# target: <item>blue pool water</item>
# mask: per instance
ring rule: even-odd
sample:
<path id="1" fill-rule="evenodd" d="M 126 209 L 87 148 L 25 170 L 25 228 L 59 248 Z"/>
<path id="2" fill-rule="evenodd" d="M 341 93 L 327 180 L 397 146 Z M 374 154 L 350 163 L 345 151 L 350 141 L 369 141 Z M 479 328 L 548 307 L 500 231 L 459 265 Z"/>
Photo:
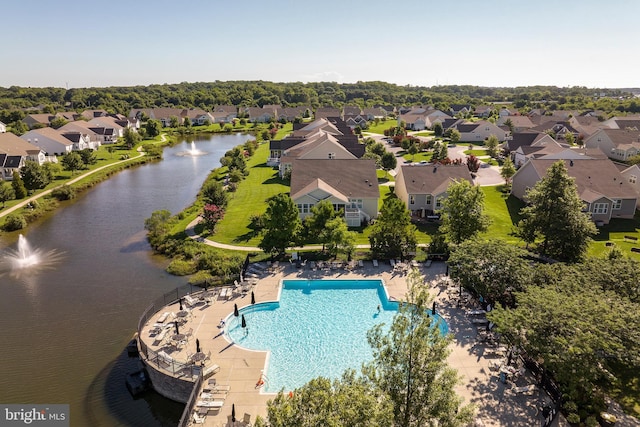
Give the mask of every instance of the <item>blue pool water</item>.
<path id="1" fill-rule="evenodd" d="M 226 330 L 227 336 L 238 345 L 248 349 L 270 351 L 266 376 L 265 392 L 276 392 L 282 389 L 288 391 L 301 386 L 316 377 L 339 378 L 348 367 L 359 371 L 362 363 L 372 360 L 372 351 L 366 339 L 367 330 L 382 322 L 388 327 L 397 311 L 398 303 L 388 300 L 383 283 L 379 280 L 284 280 L 282 286 L 279 302 L 262 303 L 242 308 L 237 318 L 232 315 L 228 320 Z M 245 317 L 248 334 L 241 326 L 241 315 Z M 442 332 L 446 333 L 446 324 L 443 320 L 439 324 Z M 378 304 L 381 309 L 378 314 Z"/>

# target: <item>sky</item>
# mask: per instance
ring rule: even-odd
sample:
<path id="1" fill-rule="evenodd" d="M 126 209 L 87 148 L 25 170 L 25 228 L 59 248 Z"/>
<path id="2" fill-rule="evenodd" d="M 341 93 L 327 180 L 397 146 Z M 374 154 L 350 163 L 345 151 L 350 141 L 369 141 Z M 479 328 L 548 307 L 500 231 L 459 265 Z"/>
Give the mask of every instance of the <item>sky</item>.
<path id="1" fill-rule="evenodd" d="M 0 38 L 2 42 L 0 66 L 0 87 L 97 87 L 242 80 L 293 82 L 329 81 L 343 83 L 378 81 L 411 86 L 472 85 L 495 87 L 550 85 L 561 87 L 618 88 L 640 87 L 640 0 L 535 0 L 329 0 L 315 1 L 293 0 L 192 0 L 184 2 L 161 0 L 116 0 L 96 2 L 73 0 L 25 0 L 5 2 L 0 10 Z"/>

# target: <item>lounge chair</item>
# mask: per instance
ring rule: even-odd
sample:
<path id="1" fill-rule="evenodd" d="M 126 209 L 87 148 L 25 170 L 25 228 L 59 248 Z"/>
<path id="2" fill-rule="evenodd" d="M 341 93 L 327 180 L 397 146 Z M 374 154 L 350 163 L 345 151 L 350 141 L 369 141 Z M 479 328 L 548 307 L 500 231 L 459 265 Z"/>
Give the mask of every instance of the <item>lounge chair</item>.
<path id="1" fill-rule="evenodd" d="M 195 299 L 189 295 L 185 295 L 183 298 L 184 302 L 190 307 L 193 307 L 198 304 L 198 300 Z"/>
<path id="2" fill-rule="evenodd" d="M 516 394 L 533 394 L 536 390 L 536 385 L 534 384 L 529 384 L 529 385 L 518 387 L 514 387 L 513 390 Z"/>
<path id="3" fill-rule="evenodd" d="M 394 259 L 391 259 L 390 262 L 391 267 L 394 268 L 395 268 L 395 265 L 396 263 Z"/>
<path id="4" fill-rule="evenodd" d="M 378 261 L 379 260 L 375 259 L 371 262 L 373 262 L 373 266 L 376 267 L 378 267 Z"/>
<path id="5" fill-rule="evenodd" d="M 193 415 L 193 420 L 194 424 L 204 424 L 206 416 L 202 416 L 197 413 L 199 412 L 194 412 Z"/>

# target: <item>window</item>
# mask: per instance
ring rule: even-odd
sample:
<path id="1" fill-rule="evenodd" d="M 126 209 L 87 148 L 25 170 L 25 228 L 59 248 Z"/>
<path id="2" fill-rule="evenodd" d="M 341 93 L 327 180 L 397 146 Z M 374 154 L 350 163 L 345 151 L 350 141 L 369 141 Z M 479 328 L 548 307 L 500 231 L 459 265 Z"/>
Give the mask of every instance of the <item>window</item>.
<path id="1" fill-rule="evenodd" d="M 592 212 L 595 214 L 607 214 L 608 212 L 608 204 L 606 203 L 595 203 Z"/>
<path id="2" fill-rule="evenodd" d="M 430 195 L 426 195 L 426 203 L 427 205 L 431 205 L 432 201 L 432 196 Z"/>
<path id="3" fill-rule="evenodd" d="M 443 206 L 441 204 L 442 198 L 443 197 L 437 197 L 439 198 L 436 198 L 435 208 L 438 209 L 439 209 Z"/>
<path id="4" fill-rule="evenodd" d="M 415 197 L 414 195 L 410 195 L 410 199 L 409 203 L 411 204 L 415 204 Z"/>
<path id="5" fill-rule="evenodd" d="M 331 159 L 335 159 L 335 154 L 334 152 L 330 152 L 329 154 L 328 152 L 328 158 Z"/>
<path id="6" fill-rule="evenodd" d="M 356 209 L 357 208 L 362 209 L 363 205 L 363 200 L 361 199 L 351 199 L 350 197 L 347 207 L 350 208 Z"/>
<path id="7" fill-rule="evenodd" d="M 630 183 L 635 184 L 637 180 L 637 176 L 634 175 L 630 175 L 629 180 Z"/>
<path id="8" fill-rule="evenodd" d="M 621 208 L 622 200 L 620 199 L 613 199 L 612 204 L 612 210 L 620 210 Z"/>

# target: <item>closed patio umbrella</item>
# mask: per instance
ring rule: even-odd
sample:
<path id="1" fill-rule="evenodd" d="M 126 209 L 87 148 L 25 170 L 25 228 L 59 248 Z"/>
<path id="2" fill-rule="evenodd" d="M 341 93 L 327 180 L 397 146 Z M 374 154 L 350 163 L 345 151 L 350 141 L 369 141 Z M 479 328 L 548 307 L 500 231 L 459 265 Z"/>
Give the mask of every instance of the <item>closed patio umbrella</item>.
<path id="1" fill-rule="evenodd" d="M 235 317 L 239 316 L 239 314 L 237 304 L 234 304 L 234 316 L 237 316 Z"/>
<path id="2" fill-rule="evenodd" d="M 199 339 L 196 339 L 196 352 L 199 353 L 200 353 L 201 349 L 200 348 L 200 344 Z"/>
<path id="3" fill-rule="evenodd" d="M 255 304 L 255 295 L 253 291 L 251 293 L 251 304 Z"/>
<path id="4" fill-rule="evenodd" d="M 235 423 L 236 422 L 235 409 L 235 404 L 232 404 L 231 420 Z"/>
<path id="5" fill-rule="evenodd" d="M 436 309 L 436 303 L 434 300 L 432 308 L 432 315 L 435 315 Z"/>
<path id="6" fill-rule="evenodd" d="M 182 312 L 183 308 L 182 297 L 181 299 L 180 297 L 179 302 L 179 308 Z"/>
<path id="7" fill-rule="evenodd" d="M 246 328 L 247 324 L 246 326 L 246 321 L 244 315 L 244 313 L 241 318 L 241 324 L 242 328 Z"/>
<path id="8" fill-rule="evenodd" d="M 179 328 L 178 323 L 176 320 L 174 323 L 176 334 L 177 336 L 179 333 Z"/>

